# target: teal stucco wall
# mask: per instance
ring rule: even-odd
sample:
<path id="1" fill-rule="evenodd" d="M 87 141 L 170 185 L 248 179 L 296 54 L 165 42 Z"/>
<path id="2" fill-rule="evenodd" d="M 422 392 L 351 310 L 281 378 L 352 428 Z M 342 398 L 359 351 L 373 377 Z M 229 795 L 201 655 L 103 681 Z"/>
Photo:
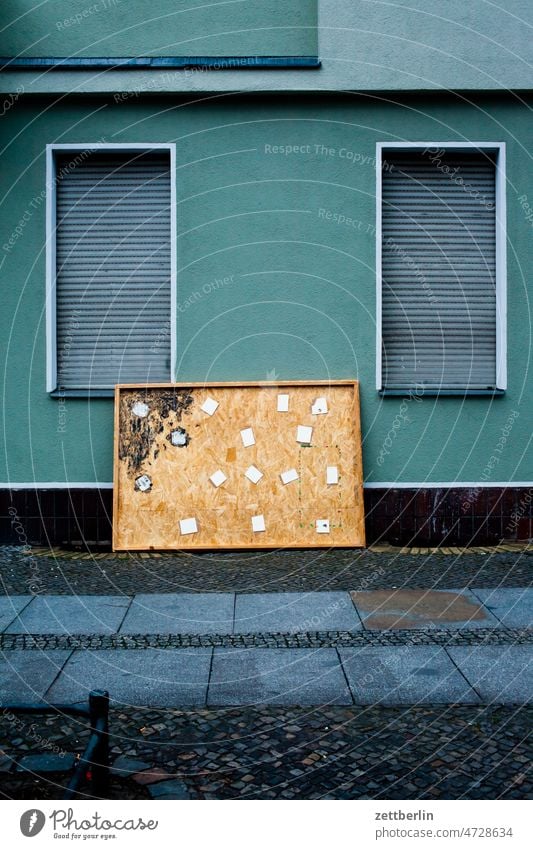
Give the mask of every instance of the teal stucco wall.
<path id="1" fill-rule="evenodd" d="M 50 0 L 38 3 L 33 0 L 1 0 L 0 55 L 15 56 L 77 55 L 81 56 L 184 55 L 219 55 L 320 54 L 321 70 L 277 71 L 237 70 L 209 73 L 185 73 L 166 69 L 129 72 L 121 68 L 102 74 L 89 71 L 13 72 L 0 75 L 0 89 L 9 92 L 22 85 L 27 93 L 110 92 L 135 89 L 151 93 L 183 91 L 236 91 L 244 88 L 259 91 L 304 91 L 497 90 L 531 89 L 533 5 L 530 0 L 505 0 L 504 4 L 475 0 L 300 0 L 133 0 L 73 0 Z M 86 11 L 82 22 L 65 28 L 62 21 Z"/>
<path id="2" fill-rule="evenodd" d="M 59 102 L 21 98 L 4 114 L 2 168 L 10 177 L 0 207 L 1 247 L 20 229 L 13 245 L 1 248 L 1 337 L 6 356 L 2 380 L 2 409 L 5 440 L 0 481 L 110 481 L 112 477 L 113 400 L 71 399 L 63 408 L 45 392 L 45 144 L 52 142 L 175 142 L 177 151 L 178 321 L 177 374 L 183 381 L 356 378 L 361 381 L 365 479 L 369 481 L 531 481 L 533 477 L 529 452 L 533 390 L 529 361 L 531 352 L 530 271 L 532 225 L 525 204 L 533 204 L 533 183 L 528 148 L 530 129 L 529 109 L 511 96 L 485 96 L 472 103 L 462 98 L 415 96 L 396 102 L 366 97 L 252 98 L 244 95 L 208 98 L 192 105 L 174 98 L 64 99 Z M 509 390 L 502 398 L 381 398 L 375 390 L 375 142 L 413 140 L 507 141 Z M 382 463 L 378 458 L 399 412 L 402 422 Z M 491 455 L 499 458 L 487 473 Z M 335 214 L 353 220 L 340 223 Z M 507 425 L 506 442 L 499 441 Z"/>
<path id="3" fill-rule="evenodd" d="M 45 3 L 29 3 L 25 0 L 2 0 L 2 32 L 0 36 L 0 55 L 12 57 L 67 57 L 209 56 L 315 55 L 317 50 L 317 0 L 219 0 L 207 3 L 203 0 L 86 0 L 49 0 Z"/>

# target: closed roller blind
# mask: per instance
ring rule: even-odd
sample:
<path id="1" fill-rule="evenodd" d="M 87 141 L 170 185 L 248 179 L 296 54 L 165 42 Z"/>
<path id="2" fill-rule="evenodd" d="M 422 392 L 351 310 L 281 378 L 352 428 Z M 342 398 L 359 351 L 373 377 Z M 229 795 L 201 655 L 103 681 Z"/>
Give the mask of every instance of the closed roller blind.
<path id="1" fill-rule="evenodd" d="M 58 386 L 62 389 L 113 387 L 115 383 L 164 381 L 170 378 L 170 285 L 171 270 L 170 249 L 170 164 L 168 154 L 147 153 L 123 154 L 96 153 L 85 157 L 71 153 L 56 159 L 57 190 L 56 199 L 56 293 Z"/>
<path id="2" fill-rule="evenodd" d="M 411 387 L 419 383 L 428 388 L 494 388 L 496 383 L 496 292 L 495 161 L 480 152 L 440 155 L 432 160 L 421 151 L 413 154 L 386 154 L 386 162 L 393 166 L 382 174 L 382 300 L 383 386 L 389 389 Z"/>

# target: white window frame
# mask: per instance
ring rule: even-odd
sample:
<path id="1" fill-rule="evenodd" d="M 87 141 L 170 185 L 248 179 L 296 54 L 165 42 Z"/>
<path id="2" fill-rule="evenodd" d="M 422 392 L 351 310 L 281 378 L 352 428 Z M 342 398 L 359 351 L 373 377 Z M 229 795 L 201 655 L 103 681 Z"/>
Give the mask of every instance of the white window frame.
<path id="1" fill-rule="evenodd" d="M 445 142 L 432 140 L 411 142 L 377 142 L 376 147 L 376 330 L 376 390 L 383 391 L 382 360 L 382 165 L 388 151 L 414 151 L 437 147 L 445 150 L 466 151 L 474 149 L 489 153 L 496 153 L 496 179 L 495 190 L 496 212 L 495 230 L 496 238 L 496 390 L 504 392 L 507 388 L 507 273 L 506 250 L 507 229 L 506 224 L 506 146 L 504 142 Z M 463 391 L 468 394 L 467 388 Z"/>
<path id="2" fill-rule="evenodd" d="M 56 314 L 57 295 L 56 278 L 56 153 L 75 153 L 81 151 L 107 152 L 168 151 L 170 158 L 170 199 L 171 204 L 170 219 L 171 232 L 170 243 L 171 284 L 170 289 L 170 367 L 169 378 L 172 383 L 176 381 L 176 358 L 177 350 L 176 327 L 177 299 L 177 246 L 176 171 L 176 145 L 172 143 L 86 143 L 46 144 L 46 392 L 53 392 L 57 390 L 57 337 Z M 91 388 L 87 386 L 87 393 L 91 392 Z M 65 390 L 66 396 L 70 392 Z"/>

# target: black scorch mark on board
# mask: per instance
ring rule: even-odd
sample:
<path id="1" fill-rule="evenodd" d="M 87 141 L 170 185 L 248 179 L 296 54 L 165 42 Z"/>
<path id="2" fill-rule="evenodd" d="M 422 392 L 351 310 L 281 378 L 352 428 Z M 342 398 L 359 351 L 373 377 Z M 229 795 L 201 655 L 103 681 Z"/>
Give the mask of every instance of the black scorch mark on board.
<path id="1" fill-rule="evenodd" d="M 121 392 L 119 418 L 120 422 L 119 459 L 127 462 L 128 473 L 136 476 L 149 457 L 157 436 L 163 432 L 170 416 L 178 424 L 184 415 L 188 414 L 193 404 L 193 396 L 191 390 L 179 389 L 162 390 L 152 389 L 144 392 L 126 391 Z M 141 401 L 148 405 L 149 413 L 142 418 L 132 413 L 132 408 L 136 401 Z M 159 451 L 156 447 L 154 459 Z"/>

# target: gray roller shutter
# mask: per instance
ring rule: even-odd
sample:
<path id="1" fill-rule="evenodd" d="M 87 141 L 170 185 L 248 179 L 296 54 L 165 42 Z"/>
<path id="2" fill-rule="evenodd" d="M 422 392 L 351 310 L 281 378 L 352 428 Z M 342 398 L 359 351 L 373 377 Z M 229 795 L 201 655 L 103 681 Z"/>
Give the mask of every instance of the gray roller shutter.
<path id="1" fill-rule="evenodd" d="M 73 153 L 59 156 L 56 161 L 56 292 L 58 385 L 59 389 L 110 388 L 116 383 L 165 381 L 170 379 L 170 202 L 170 156 L 156 152 L 123 153 L 95 153 L 84 157 Z"/>
<path id="2" fill-rule="evenodd" d="M 428 388 L 451 389 L 492 389 L 496 383 L 496 300 L 495 163 L 489 156 L 480 152 L 442 154 L 433 160 L 419 150 L 415 153 L 385 153 L 385 160 L 394 167 L 383 172 L 382 191 L 382 297 L 383 388 L 392 389 L 423 385 Z"/>

